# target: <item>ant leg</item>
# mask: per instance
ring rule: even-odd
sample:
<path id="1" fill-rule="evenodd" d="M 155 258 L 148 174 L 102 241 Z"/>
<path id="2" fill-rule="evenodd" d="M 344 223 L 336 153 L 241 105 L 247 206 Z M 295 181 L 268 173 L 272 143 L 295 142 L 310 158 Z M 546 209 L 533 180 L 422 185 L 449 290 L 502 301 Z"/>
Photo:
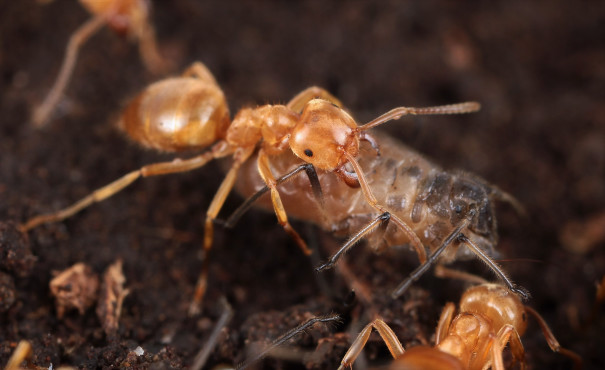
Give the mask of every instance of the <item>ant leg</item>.
<path id="1" fill-rule="evenodd" d="M 512 325 L 508 324 L 502 327 L 494 337 L 493 335 L 485 346 L 483 351 L 479 351 L 482 355 L 475 357 L 471 362 L 469 368 L 478 368 L 491 361 L 491 367 L 495 370 L 505 370 L 502 355 L 504 349 L 509 341 L 513 359 L 513 363 L 517 362 L 521 362 L 521 369 L 525 369 L 524 356 L 524 349 L 518 333 Z M 487 358 L 489 355 L 489 362 Z"/>
<path id="2" fill-rule="evenodd" d="M 468 218 L 463 221 L 442 243 L 429 257 L 426 261 L 419 266 L 393 291 L 392 296 L 393 298 L 397 298 L 405 292 L 413 282 L 417 281 L 436 261 L 450 243 L 459 236 L 462 230 L 470 224 L 470 219 L 475 214 L 472 211 Z"/>
<path id="3" fill-rule="evenodd" d="M 456 308 L 453 303 L 449 302 L 445 306 L 442 311 L 437 327 L 435 335 L 435 344 L 436 346 L 444 340 L 447 335 L 448 330 L 451 324 Z"/>
<path id="4" fill-rule="evenodd" d="M 98 189 L 67 208 L 51 213 L 39 215 L 30 219 L 20 226 L 20 229 L 25 232 L 42 224 L 61 221 L 73 215 L 94 203 L 100 202 L 110 197 L 119 192 L 139 178 L 144 177 L 155 176 L 173 173 L 186 172 L 203 166 L 212 159 L 222 157 L 231 153 L 232 149 L 224 142 L 219 142 L 210 150 L 198 156 L 184 160 L 178 158 L 170 162 L 163 162 L 147 165 L 137 170 L 131 172 L 105 186 Z"/>
<path id="5" fill-rule="evenodd" d="M 372 328 L 376 329 L 379 334 L 387 346 L 392 356 L 396 359 L 401 356 L 402 356 L 405 351 L 403 347 L 390 327 L 381 319 L 375 319 L 374 321 L 364 327 L 349 349 L 344 356 L 338 369 L 342 369 L 351 368 L 356 359 L 367 342 L 370 336 Z"/>
<path id="6" fill-rule="evenodd" d="M 525 306 L 525 310 L 535 318 L 539 325 L 548 344 L 552 351 L 560 353 L 569 358 L 574 362 L 574 369 L 582 369 L 582 360 L 580 356 L 575 352 L 565 348 L 561 347 L 561 346 L 550 329 L 548 325 L 544 320 L 539 313 L 529 306 Z"/>
<path id="7" fill-rule="evenodd" d="M 154 74 L 160 74 L 165 72 L 171 67 L 167 60 L 162 57 L 158 51 L 154 28 L 149 22 L 149 15 L 147 11 L 139 17 L 132 17 L 134 24 L 130 26 L 135 29 L 136 38 L 139 40 L 139 52 L 146 68 Z"/>
<path id="8" fill-rule="evenodd" d="M 394 222 L 404 233 L 410 241 L 410 243 L 415 249 L 421 263 L 423 263 L 427 260 L 425 247 L 411 227 L 385 207 L 378 204 L 378 202 L 371 190 L 360 165 L 352 155 L 346 151 L 343 151 L 343 155 L 347 158 L 348 162 L 352 165 L 354 171 L 357 175 L 358 181 L 365 197 L 366 201 L 373 207 L 382 213 L 386 212 L 390 213 L 390 220 Z"/>
<path id="9" fill-rule="evenodd" d="M 287 332 L 276 339 L 266 348 L 254 357 L 242 363 L 235 367 L 238 370 L 242 370 L 265 357 L 269 353 L 274 349 L 299 334 L 306 331 L 310 327 L 318 323 L 340 322 L 340 318 L 337 314 L 328 316 L 313 317 L 295 328 Z"/>
<path id="10" fill-rule="evenodd" d="M 517 294 L 521 296 L 524 300 L 528 300 L 530 296 L 529 292 L 525 289 L 523 287 L 517 286 L 508 278 L 504 272 L 497 263 L 493 260 L 479 247 L 467 237 L 463 234 L 458 235 L 458 240 L 463 243 L 481 260 L 497 275 L 500 280 L 504 282 L 508 289 Z"/>
<path id="11" fill-rule="evenodd" d="M 385 212 L 380 215 L 373 220 L 349 239 L 327 262 L 316 268 L 316 271 L 321 271 L 325 269 L 329 269 L 333 267 L 341 256 L 343 255 L 362 238 L 370 233 L 380 226 L 386 226 L 392 216 L 389 212 Z"/>
<path id="12" fill-rule="evenodd" d="M 442 265 L 436 265 L 434 271 L 434 276 L 441 278 L 456 279 L 466 281 L 471 283 L 480 284 L 484 284 L 489 283 L 487 280 L 477 275 L 462 271 L 448 268 Z"/>
<path id="13" fill-rule="evenodd" d="M 237 177 L 237 173 L 240 167 L 250 156 L 256 148 L 252 147 L 238 149 L 233 155 L 234 161 L 230 169 L 226 175 L 214 196 L 207 211 L 205 219 L 205 230 L 203 246 L 204 256 L 201 272 L 196 284 L 194 296 L 189 308 L 189 315 L 194 316 L 201 312 L 201 304 L 206 291 L 209 272 L 209 252 L 212 247 L 214 230 L 214 222 L 234 184 Z"/>
<path id="14" fill-rule="evenodd" d="M 288 221 L 287 215 L 276 187 L 277 183 L 271 171 L 269 163 L 268 157 L 263 149 L 260 149 L 258 156 L 258 161 L 257 163 L 259 172 L 263 180 L 270 189 L 272 201 L 274 208 L 274 210 L 280 224 L 284 229 L 297 243 L 305 255 L 310 255 L 311 251 L 307 246 L 305 242 L 295 230 L 293 229 Z"/>
<path id="15" fill-rule="evenodd" d="M 289 101 L 286 106 L 289 109 L 295 112 L 300 113 L 303 109 L 306 104 L 311 100 L 315 98 L 326 100 L 339 107 L 342 108 L 343 104 L 339 100 L 326 90 L 322 88 L 315 86 L 307 88 L 298 94 Z"/>
<path id="16" fill-rule="evenodd" d="M 227 326 L 233 315 L 234 311 L 223 295 L 219 301 L 220 301 L 222 312 L 211 333 L 203 347 L 197 354 L 191 367 L 192 370 L 201 370 L 207 361 L 217 343 L 222 330 Z"/>
<path id="17" fill-rule="evenodd" d="M 360 131 L 368 130 L 391 120 L 396 120 L 405 115 L 431 115 L 454 114 L 464 114 L 478 111 L 480 108 L 480 104 L 476 102 L 466 102 L 462 103 L 448 105 L 428 107 L 423 107 L 419 108 L 415 107 L 401 107 L 395 108 L 371 121 L 357 128 Z"/>
<path id="18" fill-rule="evenodd" d="M 85 23 L 73 33 L 69 40 L 63 62 L 58 76 L 53 86 L 41 105 L 36 108 L 33 115 L 33 122 L 36 127 L 41 127 L 45 124 L 64 91 L 73 71 L 79 49 L 84 43 L 106 23 L 106 19 L 104 15 L 97 15 L 89 20 Z"/>
<path id="19" fill-rule="evenodd" d="M 315 197 L 319 205 L 323 208 L 323 193 L 317 174 L 313 165 L 309 163 L 304 163 L 276 180 L 276 184 L 279 185 L 291 179 L 300 172 L 304 170 L 308 177 Z M 225 227 L 230 228 L 234 226 L 245 213 L 252 207 L 253 203 L 257 200 L 264 194 L 270 190 L 268 186 L 266 185 L 251 196 L 231 214 L 225 222 Z"/>
<path id="20" fill-rule="evenodd" d="M 194 77 L 199 79 L 213 84 L 219 86 L 213 75 L 207 67 L 201 62 L 198 61 L 193 63 L 182 73 L 182 77 Z"/>

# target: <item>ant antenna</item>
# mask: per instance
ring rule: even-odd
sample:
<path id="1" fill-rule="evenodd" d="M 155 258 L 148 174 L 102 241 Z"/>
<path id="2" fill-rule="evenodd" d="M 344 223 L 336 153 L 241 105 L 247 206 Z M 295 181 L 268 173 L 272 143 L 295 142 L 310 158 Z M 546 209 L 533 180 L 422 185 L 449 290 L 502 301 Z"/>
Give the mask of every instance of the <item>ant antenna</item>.
<path id="1" fill-rule="evenodd" d="M 360 131 L 365 131 L 392 120 L 398 119 L 405 115 L 435 115 L 458 114 L 463 114 L 475 112 L 479 110 L 481 106 L 478 102 L 464 102 L 455 104 L 439 106 L 415 108 L 417 107 L 401 107 L 395 108 L 386 113 L 363 125 L 357 128 Z"/>

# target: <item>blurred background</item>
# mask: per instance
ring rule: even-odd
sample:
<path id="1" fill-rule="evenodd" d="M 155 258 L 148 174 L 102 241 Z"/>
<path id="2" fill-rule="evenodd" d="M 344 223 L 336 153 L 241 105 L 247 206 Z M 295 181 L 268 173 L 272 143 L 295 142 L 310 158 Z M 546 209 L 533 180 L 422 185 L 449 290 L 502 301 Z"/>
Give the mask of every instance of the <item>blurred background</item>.
<path id="1" fill-rule="evenodd" d="M 527 208 L 528 218 L 519 217 L 508 205 L 498 206 L 501 264 L 514 280 L 531 291 L 533 297 L 529 304 L 543 315 L 562 345 L 580 353 L 588 368 L 602 368 L 605 319 L 595 293 L 605 274 L 605 113 L 603 103 L 605 88 L 605 3 L 601 1 L 421 1 L 227 1 L 176 0 L 150 2 L 160 54 L 169 59 L 174 76 L 195 61 L 205 62 L 223 88 L 233 115 L 241 106 L 284 102 L 309 85 L 323 86 L 339 98 L 359 122 L 365 122 L 396 106 L 425 106 L 475 100 L 483 104 L 480 113 L 454 117 L 416 117 L 390 123 L 381 128 L 446 168 L 474 172 L 516 197 Z M 308 354 L 295 360 L 269 359 L 262 366 L 270 368 L 335 368 L 355 332 L 348 324 L 362 325 L 360 303 L 345 302 L 348 287 L 340 276 L 314 274 L 314 262 L 305 257 L 277 224 L 273 215 L 253 209 L 232 233 L 217 229 L 208 294 L 201 317 L 187 318 L 186 310 L 201 263 L 202 218 L 222 176 L 221 167 L 213 163 L 195 172 L 140 181 L 122 193 L 66 221 L 34 229 L 25 243 L 37 259 L 30 272 L 0 267 L 14 285 L 3 285 L 15 294 L 14 302 L 0 313 L 0 363 L 5 364 L 17 341 L 28 338 L 34 346 L 34 363 L 48 368 L 49 363 L 88 367 L 123 366 L 189 367 L 221 313 L 219 297 L 226 296 L 235 313 L 206 366 L 243 361 L 250 343 L 272 339 L 309 317 L 346 307 L 342 326 L 312 330 L 291 345 Z M 37 131 L 30 123 L 31 114 L 55 81 L 69 35 L 91 16 L 75 1 L 58 0 L 43 6 L 34 0 L 0 2 L 0 221 L 6 226 L 0 238 L 6 244 L 11 223 L 65 206 L 137 167 L 173 156 L 146 151 L 129 142 L 114 126 L 123 106 L 145 86 L 161 77 L 145 70 L 136 45 L 105 27 L 83 46 L 71 81 L 48 126 Z M 349 268 L 377 297 L 376 308 L 401 337 L 404 347 L 431 342 L 440 310 L 447 301 L 458 301 L 465 284 L 426 276 L 402 302 L 389 302 L 388 292 L 416 266 L 415 256 L 399 250 L 378 256 L 362 245 L 348 257 Z M 59 321 L 47 286 L 53 272 L 83 261 L 99 274 L 121 257 L 130 294 L 126 299 L 117 339 L 107 340 L 92 309 L 81 315 L 73 311 Z M 523 339 L 529 368 L 570 369 L 570 360 L 549 350 L 535 322 Z M 341 242 L 309 224 L 294 223 L 306 239 L 316 240 L 323 258 Z M 390 356 L 377 336 L 371 339 L 366 352 L 370 364 L 385 362 Z M 235 194 L 227 201 L 225 215 L 242 201 Z M 139 344 L 147 353 L 133 360 L 127 354 Z M 460 266 L 490 276 L 480 264 L 470 263 Z M 406 307 L 404 301 L 414 298 L 422 310 Z"/>

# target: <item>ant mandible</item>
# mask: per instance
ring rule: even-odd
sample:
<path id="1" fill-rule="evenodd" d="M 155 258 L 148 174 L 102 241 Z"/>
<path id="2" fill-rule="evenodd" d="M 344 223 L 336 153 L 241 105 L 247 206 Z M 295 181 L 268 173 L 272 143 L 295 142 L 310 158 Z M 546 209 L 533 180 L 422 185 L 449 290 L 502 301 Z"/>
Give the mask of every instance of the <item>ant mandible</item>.
<path id="1" fill-rule="evenodd" d="M 203 247 L 206 254 L 190 313 L 197 313 L 206 290 L 209 265 L 207 256 L 213 241 L 213 223 L 237 179 L 238 169 L 256 152 L 258 172 L 270 190 L 273 207 L 279 223 L 306 255 L 311 253 L 304 241 L 290 225 L 277 188 L 278 182 L 271 171 L 270 158 L 289 150 L 307 163 L 301 167 L 306 171 L 317 199 L 321 202 L 322 193 L 314 167 L 335 173 L 350 186 L 360 186 L 366 201 L 381 214 L 390 213 L 390 220 L 408 237 L 422 262 L 426 261 L 425 247 L 410 226 L 376 200 L 355 157 L 359 154 L 360 141 L 364 140 L 374 144 L 374 140 L 365 131 L 383 123 L 410 114 L 455 114 L 476 111 L 480 106 L 473 102 L 425 108 L 396 108 L 362 126 L 358 126 L 354 119 L 341 108 L 342 104 L 326 90 L 316 87 L 307 88 L 285 105 L 268 105 L 241 109 L 231 122 L 224 95 L 210 71 L 199 61 L 188 68 L 181 77 L 164 79 L 149 86 L 126 107 L 118 124 L 128 136 L 145 147 L 172 152 L 201 149 L 211 146 L 209 150 L 195 157 L 151 164 L 129 173 L 109 184 L 96 190 L 71 206 L 58 211 L 33 217 L 20 227 L 25 232 L 41 224 L 65 219 L 94 203 L 99 202 L 119 192 L 138 178 L 190 171 L 203 166 L 210 160 L 230 156 L 233 162 L 210 204 L 206 216 Z M 348 163 L 353 167 L 351 172 L 347 167 Z"/>
<path id="2" fill-rule="evenodd" d="M 540 326 L 546 340 L 551 349 L 572 359 L 576 369 L 581 368 L 581 359 L 576 353 L 561 346 L 544 320 L 533 308 L 523 305 L 518 295 L 500 285 L 487 283 L 469 288 L 460 299 L 458 315 L 454 303 L 447 303 L 442 312 L 436 330 L 434 347 L 418 346 L 405 350 L 391 328 L 382 319 L 376 319 L 364 327 L 343 358 L 339 369 L 351 368 L 370 336 L 373 327 L 384 341 L 395 360 L 390 368 L 395 369 L 481 369 L 492 368 L 498 370 L 504 370 L 502 352 L 509 342 L 514 363 L 519 362 L 525 369 L 523 345 L 520 338 L 525 333 L 527 326 L 527 314 L 533 316 Z"/>
<path id="3" fill-rule="evenodd" d="M 169 64 L 158 54 L 153 27 L 149 21 L 150 4 L 148 0 L 79 0 L 88 12 L 92 14 L 92 18 L 74 31 L 69 40 L 61 68 L 57 78 L 42 104 L 35 109 L 32 120 L 35 126 L 40 127 L 46 124 L 63 93 L 73 72 L 79 49 L 83 44 L 106 24 L 119 34 L 124 34 L 138 41 L 140 54 L 148 70 L 155 74 L 161 73 L 167 70 Z M 48 3 L 55 0 L 39 0 L 39 2 Z"/>

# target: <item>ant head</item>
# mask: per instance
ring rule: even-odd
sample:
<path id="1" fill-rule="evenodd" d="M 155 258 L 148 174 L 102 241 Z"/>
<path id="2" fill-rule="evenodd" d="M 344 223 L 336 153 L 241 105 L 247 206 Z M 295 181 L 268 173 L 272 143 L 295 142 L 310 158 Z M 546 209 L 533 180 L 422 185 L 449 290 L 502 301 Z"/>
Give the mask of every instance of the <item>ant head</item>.
<path id="1" fill-rule="evenodd" d="M 495 284 L 485 284 L 469 288 L 463 295 L 460 302 L 460 312 L 467 312 L 484 316 L 491 320 L 496 331 L 508 324 L 512 325 L 516 330 L 519 335 L 523 335 L 527 326 L 527 316 L 525 308 L 520 299 L 517 295 L 501 285 Z"/>
<path id="2" fill-rule="evenodd" d="M 298 157 L 322 170 L 334 170 L 347 162 L 342 152 L 346 151 L 355 157 L 358 153 L 359 143 L 359 136 L 356 123 L 353 118 L 342 109 L 323 99 L 313 99 L 306 104 L 301 114 L 300 120 L 293 130 L 289 141 L 291 149 Z"/>

